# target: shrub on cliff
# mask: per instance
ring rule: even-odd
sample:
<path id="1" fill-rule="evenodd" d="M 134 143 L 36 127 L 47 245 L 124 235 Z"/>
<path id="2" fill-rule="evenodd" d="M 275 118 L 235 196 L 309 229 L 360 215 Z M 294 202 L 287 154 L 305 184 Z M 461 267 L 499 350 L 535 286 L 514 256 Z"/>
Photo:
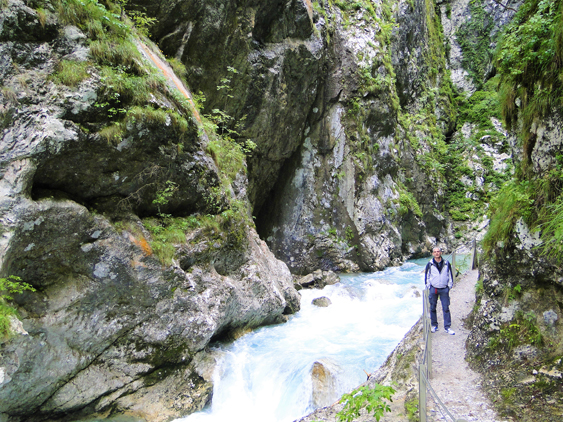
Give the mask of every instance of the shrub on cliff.
<path id="1" fill-rule="evenodd" d="M 27 283 L 21 281 L 20 277 L 14 276 L 10 276 L 5 278 L 0 278 L 0 338 L 6 338 L 11 334 L 10 327 L 10 316 L 17 316 L 17 311 L 9 303 L 12 298 L 11 294 L 19 294 L 26 290 L 35 291 L 33 287 Z"/>

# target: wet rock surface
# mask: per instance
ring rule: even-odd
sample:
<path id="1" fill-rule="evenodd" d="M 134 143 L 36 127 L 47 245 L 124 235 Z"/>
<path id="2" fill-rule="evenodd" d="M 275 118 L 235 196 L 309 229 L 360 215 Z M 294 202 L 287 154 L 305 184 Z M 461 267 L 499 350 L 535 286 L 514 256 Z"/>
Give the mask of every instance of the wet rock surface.
<path id="1" fill-rule="evenodd" d="M 297 278 L 294 282 L 297 290 L 304 288 L 316 288 L 321 289 L 326 286 L 335 284 L 339 282 L 340 280 L 337 274 L 331 271 L 317 270 L 301 278 Z"/>
<path id="2" fill-rule="evenodd" d="M 312 304 L 318 307 L 327 307 L 331 305 L 332 303 L 330 299 L 326 297 L 322 296 L 324 297 L 321 297 L 313 299 Z"/>

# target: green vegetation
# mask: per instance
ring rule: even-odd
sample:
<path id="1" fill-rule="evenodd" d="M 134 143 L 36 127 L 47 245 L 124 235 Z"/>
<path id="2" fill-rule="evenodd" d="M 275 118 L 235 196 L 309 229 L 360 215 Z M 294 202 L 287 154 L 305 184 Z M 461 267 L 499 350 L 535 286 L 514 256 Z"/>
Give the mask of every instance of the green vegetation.
<path id="1" fill-rule="evenodd" d="M 563 231 L 561 224 L 563 220 L 563 211 L 561 191 L 563 184 L 563 156 L 558 154 L 554 167 L 548 172 L 536 178 L 528 178 L 520 168 L 515 178 L 504 185 L 492 202 L 490 210 L 491 216 L 490 227 L 485 237 L 483 245 L 486 254 L 498 247 L 503 247 L 510 241 L 516 223 L 521 217 L 533 232 L 540 230 L 542 245 L 539 246 L 541 253 L 550 257 L 559 263 L 563 261 L 561 242 L 563 238 Z"/>
<path id="2" fill-rule="evenodd" d="M 417 397 L 413 397 L 412 399 L 406 402 L 405 403 L 405 409 L 407 414 L 407 418 L 409 422 L 419 422 L 419 418 L 418 399 Z"/>
<path id="3" fill-rule="evenodd" d="M 12 87 L 4 86 L 0 89 L 2 94 L 8 102 L 15 105 L 19 102 L 17 97 L 17 93 L 15 91 Z"/>
<path id="4" fill-rule="evenodd" d="M 468 70 L 473 82 L 478 89 L 481 89 L 486 78 L 486 72 L 492 60 L 492 54 L 490 50 L 491 37 L 491 33 L 494 25 L 494 21 L 486 9 L 484 0 L 471 0 L 469 3 L 469 9 L 471 17 L 458 30 L 455 35 L 458 42 L 463 52 L 463 68 Z"/>
<path id="5" fill-rule="evenodd" d="M 501 96 L 502 114 L 508 128 L 513 128 L 520 115 L 522 122 L 521 139 L 524 151 L 524 166 L 529 160 L 531 136 L 530 130 L 535 120 L 545 116 L 555 105 L 560 107 L 563 96 L 563 31 L 563 0 L 527 0 L 519 9 L 512 22 L 508 25 L 499 42 L 495 56 L 495 64 L 501 76 L 499 92 Z"/>
<path id="6" fill-rule="evenodd" d="M 187 234 L 196 230 L 200 231 L 199 236 L 195 236 L 193 241 L 201 241 L 200 236 L 204 236 L 209 244 L 213 244 L 213 249 L 221 248 L 240 249 L 246 242 L 246 227 L 253 224 L 247 205 L 241 201 L 232 201 L 228 209 L 216 215 L 194 215 L 187 217 L 177 217 L 167 216 L 162 214 L 158 217 L 145 218 L 142 225 L 151 233 L 150 249 L 163 265 L 170 265 L 176 254 L 176 245 L 185 243 Z M 162 195 L 156 197 L 162 199 Z"/>
<path id="7" fill-rule="evenodd" d="M 237 120 L 225 111 L 227 107 L 229 99 L 233 98 L 232 78 L 239 72 L 234 68 L 228 65 L 227 70 L 231 75 L 230 77 L 225 77 L 220 80 L 220 85 L 217 86 L 217 90 L 225 93 L 225 101 L 223 109 L 213 109 L 211 113 L 203 116 L 203 130 L 212 135 L 207 146 L 207 151 L 214 160 L 220 170 L 224 188 L 228 189 L 238 173 L 245 170 L 245 158 L 248 153 L 249 156 L 256 147 L 256 144 L 250 140 L 241 140 L 240 132 L 244 127 L 246 115 Z M 199 103 L 205 103 L 205 97 L 201 93 L 197 99 Z"/>
<path id="8" fill-rule="evenodd" d="M 167 127 L 167 131 L 173 131 L 173 137 L 178 143 L 178 152 L 182 152 L 191 124 L 185 116 L 192 116 L 192 107 L 186 98 L 174 91 L 170 91 L 163 76 L 144 61 L 135 43 L 135 36 L 146 36 L 154 20 L 139 12 L 131 11 L 124 13 L 128 0 L 101 3 L 96 0 L 57 0 L 54 6 L 62 22 L 78 26 L 87 35 L 92 59 L 84 63 L 61 61 L 51 78 L 54 82 L 74 87 L 89 76 L 90 69 L 100 76 L 101 82 L 97 101 L 94 105 L 98 111 L 100 121 L 107 122 L 102 128 L 99 123 L 91 123 L 91 128 L 110 143 L 117 144 L 125 138 L 129 130 L 141 123 L 148 128 Z M 217 89 L 225 94 L 224 109 L 215 109 L 208 115 L 202 118 L 204 124 L 198 128 L 208 134 L 207 151 L 220 169 L 221 186 L 211 190 L 205 198 L 208 211 L 219 215 L 199 215 L 183 218 L 177 218 L 163 213 L 163 208 L 173 197 L 179 188 L 172 180 L 158 187 L 153 203 L 158 209 L 157 217 L 147 219 L 143 222 L 152 235 L 152 241 L 148 242 L 142 236 L 139 244 L 147 255 L 154 254 L 165 264 L 170 264 L 176 253 L 176 244 L 185 242 L 187 231 L 198 230 L 218 244 L 240 248 L 246 240 L 246 226 L 253 223 L 246 205 L 234 200 L 228 201 L 230 185 L 237 175 L 245 170 L 245 154 L 251 154 L 256 145 L 250 140 L 234 140 L 240 137 L 238 132 L 244 123 L 244 118 L 236 120 L 224 111 L 228 102 L 232 97 L 232 76 L 239 72 L 230 66 L 228 71 L 231 76 L 223 79 Z M 171 58 L 169 64 L 181 79 L 186 73 L 185 65 Z M 165 98 L 173 103 L 175 109 L 160 107 L 154 96 Z M 199 104 L 204 103 L 204 98 L 199 97 Z"/>
<path id="9" fill-rule="evenodd" d="M 158 109 L 148 104 L 152 97 L 159 94 L 171 97 L 181 113 L 191 114 L 191 109 L 187 103 L 177 98 L 168 90 L 165 80 L 157 71 L 146 65 L 134 42 L 134 36 L 142 33 L 127 18 L 123 19 L 122 8 L 126 2 L 107 3 L 107 7 L 95 0 L 58 0 L 55 4 L 60 18 L 64 23 L 76 25 L 88 35 L 90 51 L 92 61 L 83 63 L 62 60 L 51 78 L 55 82 L 74 87 L 89 76 L 87 69 L 92 66 L 100 76 L 102 83 L 95 106 L 109 118 L 110 124 L 98 130 L 99 134 L 110 142 L 119 142 L 125 133 L 127 124 L 140 119 L 156 123 L 162 123 L 170 118 L 175 129 L 182 133 L 186 131 L 187 122 L 174 111 Z"/>
<path id="10" fill-rule="evenodd" d="M 402 215 L 406 215 L 410 211 L 414 213 L 417 217 L 422 217 L 422 212 L 418 203 L 416 199 L 412 193 L 407 190 L 405 186 L 401 183 L 397 181 L 397 185 L 399 193 L 399 213 Z"/>
<path id="11" fill-rule="evenodd" d="M 516 223 L 521 217 L 532 230 L 541 230 L 541 252 L 551 257 L 559 264 L 563 261 L 561 250 L 563 211 L 561 193 L 563 185 L 563 157 L 557 156 L 550 170 L 543 175 L 534 175 L 530 165 L 530 159 L 536 136 L 531 131 L 532 125 L 556 107 L 561 109 L 563 94 L 563 0 L 526 0 L 512 21 L 505 29 L 499 41 L 495 55 L 494 62 L 499 74 L 499 88 L 501 113 L 507 128 L 516 128 L 516 122 L 521 122 L 518 132 L 523 151 L 522 160 L 512 181 L 501 189 L 491 208 L 491 224 L 484 243 L 484 253 L 489 254 L 493 249 L 504 246 L 510 241 Z"/>
<path id="12" fill-rule="evenodd" d="M 485 153 L 481 144 L 486 137 L 490 146 L 504 142 L 504 137 L 495 128 L 492 122 L 492 118 L 500 119 L 500 109 L 498 95 L 495 90 L 499 78 L 493 78 L 483 85 L 481 91 L 476 91 L 469 98 L 457 97 L 457 103 L 459 110 L 457 125 L 458 132 L 467 122 L 472 127 L 470 139 L 465 139 L 462 135 L 448 146 L 447 160 L 448 176 L 449 182 L 447 188 L 450 214 L 454 220 L 461 221 L 474 220 L 481 215 L 486 204 L 490 202 L 492 195 L 506 182 L 510 174 L 510 167 L 501 172 L 494 171 L 492 158 Z M 469 180 L 473 180 L 475 176 L 475 163 L 469 168 L 469 160 L 474 161 L 474 156 L 478 157 L 479 176 L 482 177 L 482 187 L 466 186 L 460 179 L 465 176 Z"/>
<path id="13" fill-rule="evenodd" d="M 533 311 L 525 313 L 518 311 L 512 321 L 504 323 L 501 327 L 498 335 L 491 337 L 486 347 L 491 351 L 500 350 L 507 352 L 511 351 L 516 347 L 522 344 L 530 344 L 540 346 L 544 345 L 544 338 L 537 325 L 537 317 Z"/>
<path id="14" fill-rule="evenodd" d="M 17 312 L 8 302 L 12 300 L 12 294 L 20 294 L 26 291 L 30 291 L 34 292 L 36 290 L 29 284 L 21 281 L 21 278 L 16 276 L 11 276 L 4 278 L 0 278 L 0 338 L 6 338 L 10 336 L 10 316 L 17 316 Z"/>
<path id="15" fill-rule="evenodd" d="M 153 200 L 153 204 L 156 204 L 158 208 L 158 215 L 161 216 L 167 216 L 161 213 L 160 205 L 166 205 L 169 201 L 171 197 L 175 194 L 178 189 L 178 185 L 175 182 L 168 180 L 165 187 L 161 190 L 157 191 L 155 199 Z"/>
<path id="16" fill-rule="evenodd" d="M 517 389 L 515 388 L 506 388 L 501 390 L 501 395 L 503 399 L 503 401 L 510 403 L 511 402 L 513 397 L 517 391 Z"/>
<path id="17" fill-rule="evenodd" d="M 489 228 L 483 242 L 484 253 L 487 254 L 497 247 L 503 247 L 512 232 L 517 220 L 523 218 L 525 222 L 529 223 L 533 214 L 533 203 L 532 194 L 529 182 L 519 182 L 516 180 L 511 180 L 504 185 L 490 204 L 490 212 L 492 216 Z"/>
<path id="18" fill-rule="evenodd" d="M 546 222 L 541 224 L 543 244 L 541 246 L 541 253 L 551 259 L 561 262 L 563 255 L 563 197 L 560 195 L 556 200 L 545 209 L 546 214 L 542 220 Z"/>
<path id="19" fill-rule="evenodd" d="M 360 411 L 365 408 L 368 414 L 371 412 L 377 421 L 387 412 L 391 411 L 390 407 L 384 400 L 392 402 L 392 395 L 396 392 L 392 387 L 375 384 L 374 389 L 367 386 L 360 387 L 342 396 L 340 403 L 345 403 L 344 407 L 337 415 L 338 420 L 342 422 L 350 422 L 360 415 Z"/>
<path id="20" fill-rule="evenodd" d="M 390 43 L 392 32 L 396 25 L 392 10 L 393 2 L 388 0 L 381 2 L 365 0 L 363 1 L 340 1 L 333 3 L 338 7 L 349 24 L 355 20 L 359 28 L 364 24 L 380 29 L 375 35 L 373 42 L 368 42 L 369 46 L 376 54 L 372 56 L 364 55 L 362 52 L 358 53 L 359 66 L 356 75 L 359 83 L 358 90 L 349 99 L 346 116 L 348 121 L 348 138 L 358 165 L 357 177 L 361 180 L 366 170 L 372 166 L 374 157 L 379 150 L 377 138 L 365 123 L 376 106 L 373 103 L 373 98 L 381 98 L 392 106 L 385 112 L 389 114 L 389 119 L 393 120 L 400 107 L 399 100 L 396 90 L 396 76 L 391 61 L 391 54 Z M 368 13 L 356 13 L 362 11 Z"/>
<path id="21" fill-rule="evenodd" d="M 56 83 L 63 84 L 72 87 L 76 87 L 81 82 L 90 77 L 86 69 L 91 65 L 87 62 L 79 62 L 67 60 L 62 60 L 57 66 L 56 71 L 49 78 Z"/>
<path id="22" fill-rule="evenodd" d="M 318 1 L 314 1 L 313 3 L 313 7 L 316 12 L 320 14 L 326 19 L 328 14 L 327 15 L 327 11 L 320 5 Z"/>
<path id="23" fill-rule="evenodd" d="M 396 143 L 404 150 L 410 149 L 414 152 L 413 156 L 419 166 L 427 176 L 429 186 L 438 191 L 447 191 L 449 184 L 447 179 L 451 172 L 449 165 L 449 148 L 454 148 L 447 144 L 445 133 L 447 129 L 451 127 L 456 118 L 454 90 L 447 67 L 443 50 L 444 46 L 443 31 L 435 3 L 431 1 L 425 2 L 429 47 L 425 53 L 427 66 L 428 82 L 422 89 L 417 99 L 416 109 L 399 110 L 398 117 L 398 130 L 396 134 Z M 412 194 L 410 197 L 401 193 L 401 213 L 410 208 L 418 216 L 423 215 Z M 405 188 L 413 189 L 410 183 L 405 182 Z M 406 168 L 406 181 L 411 176 Z"/>

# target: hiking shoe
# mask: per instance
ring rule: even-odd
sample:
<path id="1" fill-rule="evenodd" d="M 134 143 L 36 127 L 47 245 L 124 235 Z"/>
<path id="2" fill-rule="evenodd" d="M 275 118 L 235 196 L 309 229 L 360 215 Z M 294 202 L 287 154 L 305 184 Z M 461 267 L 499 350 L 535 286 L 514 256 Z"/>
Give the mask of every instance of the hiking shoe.
<path id="1" fill-rule="evenodd" d="M 445 332 L 450 335 L 455 335 L 455 330 L 454 332 L 451 328 L 447 328 L 446 330 L 445 328 Z"/>
<path id="2" fill-rule="evenodd" d="M 434 332 L 438 331 L 438 327 L 436 326 L 432 326 L 431 331 L 432 333 L 436 333 Z"/>

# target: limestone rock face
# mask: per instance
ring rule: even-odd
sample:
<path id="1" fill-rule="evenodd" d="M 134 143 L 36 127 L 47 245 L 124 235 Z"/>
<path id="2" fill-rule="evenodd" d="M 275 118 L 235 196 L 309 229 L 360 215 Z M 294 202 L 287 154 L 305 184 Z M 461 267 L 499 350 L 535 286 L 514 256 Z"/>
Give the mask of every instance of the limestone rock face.
<path id="1" fill-rule="evenodd" d="M 140 0 L 131 2 L 133 7 L 140 7 L 158 19 L 158 24 L 153 29 L 153 36 L 165 54 L 179 59 L 186 65 L 188 82 L 195 93 L 200 90 L 207 96 L 206 109 L 220 108 L 236 118 L 246 117 L 244 130 L 240 136 L 244 139 L 249 138 L 259 145 L 249 160 L 249 198 L 258 210 L 277 180 L 282 165 L 297 149 L 301 143 L 307 115 L 312 108 L 318 92 L 325 52 L 321 39 L 314 35 L 311 1 L 293 0 L 287 2 L 267 1 L 250 1 L 241 5 L 231 0 L 193 1 L 188 2 L 172 0 L 157 3 Z M 233 91 L 229 94 L 234 98 L 227 98 L 224 92 L 217 89 L 224 77 L 230 78 Z M 237 73 L 229 73 L 228 66 L 236 69 Z"/>
<path id="2" fill-rule="evenodd" d="M 222 211 L 227 199 L 218 194 L 210 206 L 209 195 L 220 186 L 219 169 L 206 149 L 208 139 L 199 130 L 197 121 L 188 116 L 181 131 L 170 117 L 178 111 L 172 92 L 156 88 L 151 100 L 152 108 L 170 112 L 167 119 L 159 123 L 141 117 L 129 122 L 119 142 L 108 141 L 98 131 L 110 122 L 97 103 L 105 84 L 94 66 L 75 88 L 55 83 L 51 76 L 62 59 L 80 62 L 91 59 L 86 35 L 76 27 L 62 25 L 53 10 L 47 10 L 43 26 L 37 11 L 18 0 L 10 0 L 0 14 L 0 183 L 0 275 L 17 275 L 37 289 L 14 297 L 22 323 L 13 323 L 13 336 L 0 343 L 0 420 L 30 421 L 127 412 L 155 422 L 171 420 L 203 408 L 213 389 L 197 355 L 214 339 L 265 324 L 284 322 L 287 314 L 299 310 L 299 297 L 287 265 L 276 259 L 251 226 L 243 227 L 244 241 L 237 247 L 227 244 L 218 247 L 200 231 L 192 235 L 201 247 L 179 241 L 177 259 L 163 266 L 150 247 L 151 236 L 139 218 L 164 213 L 179 216 Z M 178 188 L 166 204 L 155 205 L 155 195 L 170 181 Z M 232 194 L 245 199 L 247 179 L 241 173 L 233 184 Z M 149 62 L 138 64 L 149 71 Z M 287 30 L 302 31 L 300 26 Z"/>
<path id="3" fill-rule="evenodd" d="M 471 94 L 489 77 L 492 70 L 492 55 L 484 54 L 478 57 L 484 63 L 479 63 L 476 59 L 472 64 L 472 57 L 467 57 L 462 50 L 461 43 L 465 42 L 471 50 L 491 51 L 495 48 L 498 36 L 503 26 L 510 21 L 519 7 L 523 4 L 523 0 L 516 0 L 504 5 L 492 0 L 488 0 L 478 4 L 474 4 L 468 0 L 438 1 L 445 38 L 448 40 L 449 65 L 452 81 L 459 90 L 467 95 Z"/>
<path id="4" fill-rule="evenodd" d="M 485 387 L 491 397 L 498 398 L 500 410 L 507 414 L 517 414 L 524 420 L 556 420 L 562 412 L 560 383 L 555 377 L 562 368 L 561 357 L 563 353 L 563 328 L 561 324 L 563 296 L 563 273 L 556 261 L 542 254 L 542 241 L 538 230 L 531 230 L 524 219 L 520 218 L 506 241 L 496 245 L 489 256 L 483 257 L 480 266 L 480 276 L 483 288 L 477 295 L 477 307 L 473 313 L 473 328 L 467 342 L 468 356 L 472 365 L 484 375 Z M 514 156 L 519 158 L 526 154 L 530 168 L 529 178 L 542 178 L 558 165 L 555 158 L 560 152 L 563 144 L 560 128 L 561 110 L 553 109 L 549 115 L 536 123 L 532 129 L 535 142 L 532 148 L 525 152 L 514 143 Z M 507 388 L 517 388 L 520 394 L 512 400 L 503 402 L 499 399 Z M 542 412 L 542 418 L 536 419 L 538 412 Z M 516 138 L 513 132 L 511 139 Z"/>
<path id="5" fill-rule="evenodd" d="M 426 10 L 424 1 L 398 2 L 391 11 L 399 25 L 388 41 L 382 38 L 381 29 L 364 8 L 346 13 L 328 2 L 311 3 L 303 0 L 236 3 L 228 0 L 182 2 L 167 0 L 159 5 L 141 0 L 130 3 L 159 19 L 153 30 L 154 38 L 165 53 L 182 61 L 187 69 L 186 77 L 192 89 L 205 93 L 207 113 L 218 107 L 239 119 L 246 115 L 240 139 L 249 139 L 257 145 L 249 158 L 249 195 L 259 233 L 279 259 L 285 262 L 293 273 L 303 275 L 318 269 L 349 272 L 380 269 L 401 262 L 405 256 L 426 254 L 437 240 L 448 241 L 451 237 L 447 219 L 439 211 L 444 193 L 427 181 L 427 173 L 415 162 L 416 152 L 407 143 L 397 141 L 404 138 L 398 125 L 397 106 L 417 108 L 416 96 L 422 92 L 430 67 L 425 61 L 429 47 Z M 422 208 L 419 216 L 399 206 L 406 190 L 410 190 Z M 452 129 L 448 113 L 439 111 L 441 128 L 445 131 Z M 227 78 L 233 89 L 229 96 L 217 87 Z M 359 107 L 363 117 L 354 120 Z M 444 102 L 437 109 L 450 107 Z"/>

